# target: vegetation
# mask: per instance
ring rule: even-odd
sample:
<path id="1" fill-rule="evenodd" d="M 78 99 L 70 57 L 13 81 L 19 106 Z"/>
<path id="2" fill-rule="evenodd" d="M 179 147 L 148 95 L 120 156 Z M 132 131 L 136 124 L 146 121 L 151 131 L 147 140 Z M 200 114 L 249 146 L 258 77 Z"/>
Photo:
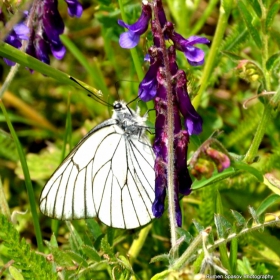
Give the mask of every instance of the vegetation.
<path id="1" fill-rule="evenodd" d="M 0 60 L 1 85 L 11 76 L 9 88 L 3 86 L 1 95 L 0 166 L 0 279 L 203 279 L 208 276 L 253 275 L 265 279 L 278 279 L 280 262 L 279 212 L 280 194 L 280 141 L 279 102 L 280 98 L 279 75 L 280 20 L 278 12 L 280 7 L 279 0 L 196 0 L 192 1 L 168 0 L 163 2 L 168 19 L 174 21 L 177 31 L 187 38 L 192 35 L 198 35 L 208 38 L 211 42 L 210 46 L 200 45 L 205 53 L 205 64 L 197 67 L 190 66 L 182 53 L 177 54 L 179 67 L 187 73 L 189 95 L 203 120 L 203 132 L 198 136 L 191 136 L 188 151 L 188 165 L 193 181 L 192 194 L 181 198 L 180 202 L 183 218 L 181 228 L 177 228 L 178 242 L 171 249 L 168 211 L 164 212 L 163 216 L 142 229 L 126 230 L 109 228 L 96 219 L 78 220 L 64 222 L 53 220 L 39 213 L 40 192 L 51 175 L 68 153 L 90 129 L 111 116 L 111 109 L 87 96 L 88 92 L 79 85 L 84 86 L 111 104 L 119 98 L 128 102 L 137 97 L 138 86 L 148 68 L 144 62 L 144 56 L 152 42 L 149 32 L 132 51 L 120 47 L 118 41 L 123 28 L 117 24 L 117 19 L 128 19 L 129 24 L 135 22 L 141 11 L 141 1 L 82 0 L 84 11 L 81 18 L 67 18 L 64 1 L 59 1 L 59 9 L 67 29 L 61 39 L 67 50 L 66 56 L 60 61 L 52 59 L 49 66 L 4 43 L 0 43 L 0 56 L 15 60 L 21 67 L 16 71 Z M 230 158 L 230 167 L 221 172 L 205 155 L 206 144 Z M 153 107 L 153 101 L 139 103 L 142 115 Z M 154 126 L 155 115 L 151 110 L 148 120 L 149 126 Z M 76 78 L 80 84 L 70 80 L 70 76 Z M 6 33 L 5 27 L 0 25 L 0 30 Z M 130 107 L 135 108 L 138 102 L 133 102 Z"/>

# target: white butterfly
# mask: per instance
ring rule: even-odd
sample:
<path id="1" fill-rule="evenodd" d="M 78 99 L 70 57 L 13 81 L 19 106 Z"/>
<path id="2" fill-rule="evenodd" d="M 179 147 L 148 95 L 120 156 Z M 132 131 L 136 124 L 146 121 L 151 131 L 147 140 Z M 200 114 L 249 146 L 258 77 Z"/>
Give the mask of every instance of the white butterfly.
<path id="1" fill-rule="evenodd" d="M 52 218 L 67 220 L 98 217 L 105 225 L 117 228 L 130 229 L 139 227 L 148 223 L 153 219 L 152 206 L 155 196 L 154 186 L 155 180 L 154 164 L 155 156 L 148 139 L 145 134 L 145 117 L 141 117 L 138 112 L 128 108 L 124 102 L 118 101 L 113 104 L 113 113 L 112 118 L 98 125 L 87 134 L 70 153 L 54 173 L 43 189 L 40 199 L 40 209 L 42 213 Z"/>

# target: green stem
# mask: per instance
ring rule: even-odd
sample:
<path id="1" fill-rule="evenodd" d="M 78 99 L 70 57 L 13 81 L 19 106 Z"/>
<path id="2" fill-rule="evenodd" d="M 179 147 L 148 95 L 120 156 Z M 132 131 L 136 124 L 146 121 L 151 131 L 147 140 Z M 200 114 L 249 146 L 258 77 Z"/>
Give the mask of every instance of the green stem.
<path id="1" fill-rule="evenodd" d="M 24 153 L 19 140 L 14 129 L 4 105 L 2 101 L 0 99 L 0 105 L 4 115 L 6 119 L 7 124 L 9 128 L 14 141 L 16 145 L 20 160 L 24 175 L 27 192 L 29 199 L 30 206 L 33 219 L 34 226 L 38 249 L 42 252 L 43 250 L 43 244 L 39 221 L 38 216 L 36 205 L 36 201 L 30 176 L 29 171 Z"/>
<path id="2" fill-rule="evenodd" d="M 132 263 L 137 257 L 144 244 L 150 230 L 151 230 L 152 226 L 152 224 L 150 224 L 142 229 L 139 233 L 138 238 L 134 239 L 134 240 L 128 252 L 128 256 L 130 257 L 130 262 L 132 265 Z"/>
<path id="3" fill-rule="evenodd" d="M 219 0 L 211 0 L 204 12 L 195 24 L 191 31 L 191 34 L 189 35 L 193 35 L 198 33 L 205 23 L 206 21 L 209 17 Z"/>
<path id="4" fill-rule="evenodd" d="M 8 203 L 5 196 L 4 189 L 2 184 L 2 180 L 0 176 L 0 213 L 6 216 L 9 220 L 11 219 L 11 215 Z"/>
<path id="5" fill-rule="evenodd" d="M 219 18 L 216 31 L 214 37 L 211 47 L 202 76 L 200 88 L 197 95 L 194 99 L 193 101 L 193 105 L 196 109 L 199 107 L 202 96 L 206 88 L 207 88 L 210 77 L 213 73 L 214 64 L 217 56 L 219 52 L 221 43 L 226 29 L 227 28 L 227 24 L 228 18 L 230 14 L 232 4 L 231 0 L 227 1 L 221 1 L 220 12 Z"/>
<path id="6" fill-rule="evenodd" d="M 245 156 L 244 161 L 248 163 L 251 163 L 254 159 L 258 152 L 258 150 L 266 130 L 268 124 L 271 119 L 272 115 L 272 109 L 268 101 L 265 105 L 263 113 L 255 135 L 250 147 Z M 266 21 L 267 11 L 264 5 L 262 3 L 262 14 L 261 27 L 263 36 L 262 37 L 262 67 L 264 75 L 264 86 L 266 91 L 271 91 L 270 74 L 266 67 L 266 63 L 268 59 L 269 55 L 268 48 L 268 36 L 266 30 L 265 23 Z"/>
<path id="7" fill-rule="evenodd" d="M 264 135 L 267 128 L 267 126 L 272 116 L 271 107 L 269 104 L 266 104 L 265 106 L 261 120 L 257 128 L 257 130 L 253 140 L 250 147 L 245 156 L 244 161 L 244 162 L 249 163 L 251 163 L 257 154 L 258 150 Z"/>

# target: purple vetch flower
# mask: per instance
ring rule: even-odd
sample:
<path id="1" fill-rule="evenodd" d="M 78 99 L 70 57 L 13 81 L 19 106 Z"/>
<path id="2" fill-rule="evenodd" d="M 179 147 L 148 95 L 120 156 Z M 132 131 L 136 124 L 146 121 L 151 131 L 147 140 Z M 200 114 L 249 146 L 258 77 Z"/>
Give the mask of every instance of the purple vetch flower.
<path id="1" fill-rule="evenodd" d="M 190 187 L 192 183 L 192 181 L 188 172 L 186 163 L 187 159 L 186 158 L 189 139 L 188 131 L 182 130 L 177 134 L 175 136 L 175 141 L 174 145 L 175 151 L 175 168 L 177 172 L 177 179 L 179 187 L 178 192 L 179 190 L 179 193 L 184 195 L 188 195 L 192 192 Z"/>
<path id="2" fill-rule="evenodd" d="M 64 23 L 58 10 L 58 0 L 35 0 L 32 5 L 30 11 L 25 11 L 26 20 L 26 25 L 22 23 L 15 26 L 8 37 L 6 42 L 17 48 L 21 47 L 21 40 L 28 40 L 26 51 L 29 54 L 43 62 L 49 64 L 50 62 L 49 55 L 52 54 L 57 59 L 62 59 L 66 53 L 66 49 L 62 43 L 59 36 L 64 33 Z M 70 16 L 80 17 L 83 11 L 81 4 L 76 0 L 65 0 L 68 6 L 68 12 Z M 27 27 L 28 29 L 29 36 L 27 36 Z"/>
<path id="3" fill-rule="evenodd" d="M 128 31 L 120 35 L 119 43 L 122 48 L 126 48 L 128 49 L 133 48 L 138 44 L 140 39 L 140 35 L 144 34 L 146 31 L 148 27 L 149 22 L 151 18 L 151 8 L 149 4 L 143 2 L 142 8 L 142 12 L 139 18 L 135 23 L 131 25 L 127 24 L 121 20 L 118 20 L 118 24 L 123 27 L 128 29 Z"/>
<path id="4" fill-rule="evenodd" d="M 158 84 L 157 81 L 157 73 L 159 68 L 161 64 L 161 62 L 152 58 L 150 58 L 150 67 L 141 83 L 140 82 L 139 89 L 139 96 L 141 99 L 142 100 L 146 102 L 151 100 L 155 98 L 157 91 Z"/>
<path id="5" fill-rule="evenodd" d="M 177 74 L 176 81 L 177 79 L 176 89 L 176 93 L 180 112 L 184 116 L 185 122 L 185 126 L 187 130 L 190 135 L 195 134 L 200 134 L 202 131 L 202 123 L 203 123 L 202 119 L 195 109 L 191 103 L 189 96 L 186 90 L 186 78 L 185 73 L 183 70 L 179 70 Z"/>
<path id="6" fill-rule="evenodd" d="M 164 211 L 164 202 L 166 195 L 166 188 L 167 182 L 166 177 L 167 179 L 166 172 L 166 168 L 165 164 L 160 157 L 157 157 L 155 163 L 155 171 L 156 175 L 155 184 L 155 199 L 152 206 L 152 209 L 154 216 L 158 218 L 161 217 Z"/>
<path id="7" fill-rule="evenodd" d="M 173 42 L 176 48 L 184 53 L 190 65 L 194 66 L 201 65 L 204 63 L 204 51 L 194 46 L 196 44 L 209 44 L 210 42 L 209 40 L 203 37 L 196 36 L 192 36 L 187 39 L 175 32 L 170 33 L 170 38 Z"/>
<path id="8" fill-rule="evenodd" d="M 23 23 L 19 23 L 15 25 L 9 34 L 5 39 L 4 41 L 8 44 L 18 49 L 22 47 L 22 40 L 28 40 L 29 36 L 29 28 Z M 4 24 L 6 23 L 5 16 L 0 7 L 0 21 Z M 14 66 L 16 63 L 8 59 L 4 58 L 5 63 L 10 66 Z"/>
<path id="9" fill-rule="evenodd" d="M 187 152 L 189 140 L 189 135 L 198 134 L 202 131 L 202 119 L 198 114 L 192 105 L 187 90 L 187 80 L 184 71 L 179 70 L 176 60 L 176 50 L 183 51 L 190 65 L 201 65 L 204 61 L 204 52 L 193 45 L 200 44 L 205 44 L 210 43 L 206 38 L 195 36 L 186 39 L 182 36 L 174 31 L 174 25 L 167 21 L 161 0 L 154 0 L 149 3 L 146 0 L 142 7 L 142 12 L 140 17 L 137 22 L 132 25 L 119 21 L 120 25 L 128 29 L 126 33 L 121 34 L 119 42 L 121 47 L 126 48 L 130 48 L 134 47 L 138 44 L 140 37 L 147 29 L 149 21 L 151 21 L 151 30 L 153 38 L 153 45 L 149 49 L 149 54 L 145 56 L 145 61 L 149 61 L 150 66 L 139 86 L 138 96 L 141 100 L 146 101 L 154 100 L 156 113 L 155 126 L 155 137 L 153 148 L 156 156 L 155 165 L 155 199 L 152 205 L 152 210 L 155 217 L 160 217 L 164 210 L 164 202 L 166 194 L 167 184 L 167 165 L 169 157 L 168 152 L 169 138 L 166 131 L 172 127 L 174 134 L 173 148 L 174 154 L 174 182 L 168 182 L 174 185 L 174 203 L 177 226 L 181 226 L 182 220 L 182 216 L 179 203 L 179 194 L 187 195 L 190 194 L 192 181 L 187 168 Z M 173 124 L 167 123 L 167 111 L 173 115 Z M 174 44 L 168 47 L 163 44 L 168 40 Z M 182 127 L 181 116 L 184 118 L 185 129 Z M 152 10 L 154 14 L 152 19 Z"/>
<path id="10" fill-rule="evenodd" d="M 82 5 L 76 0 L 65 0 L 66 4 L 67 2 L 68 8 L 68 14 L 72 17 L 78 17 L 78 18 L 82 15 L 83 9 Z"/>

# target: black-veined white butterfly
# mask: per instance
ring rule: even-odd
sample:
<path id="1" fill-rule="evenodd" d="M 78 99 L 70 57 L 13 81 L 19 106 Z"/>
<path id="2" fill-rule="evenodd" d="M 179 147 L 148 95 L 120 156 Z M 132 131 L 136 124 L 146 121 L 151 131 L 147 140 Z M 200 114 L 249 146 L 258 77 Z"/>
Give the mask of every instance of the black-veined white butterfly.
<path id="1" fill-rule="evenodd" d="M 40 209 L 42 213 L 52 218 L 67 220 L 98 217 L 105 225 L 117 228 L 130 229 L 139 227 L 148 223 L 153 219 L 152 206 L 155 197 L 154 188 L 155 183 L 154 162 L 154 154 L 149 141 L 145 134 L 146 118 L 139 115 L 138 111 L 134 111 L 121 101 L 113 103 L 113 113 L 112 118 L 98 125 L 87 134 L 70 153 L 54 173 L 43 189 L 40 199 Z"/>

